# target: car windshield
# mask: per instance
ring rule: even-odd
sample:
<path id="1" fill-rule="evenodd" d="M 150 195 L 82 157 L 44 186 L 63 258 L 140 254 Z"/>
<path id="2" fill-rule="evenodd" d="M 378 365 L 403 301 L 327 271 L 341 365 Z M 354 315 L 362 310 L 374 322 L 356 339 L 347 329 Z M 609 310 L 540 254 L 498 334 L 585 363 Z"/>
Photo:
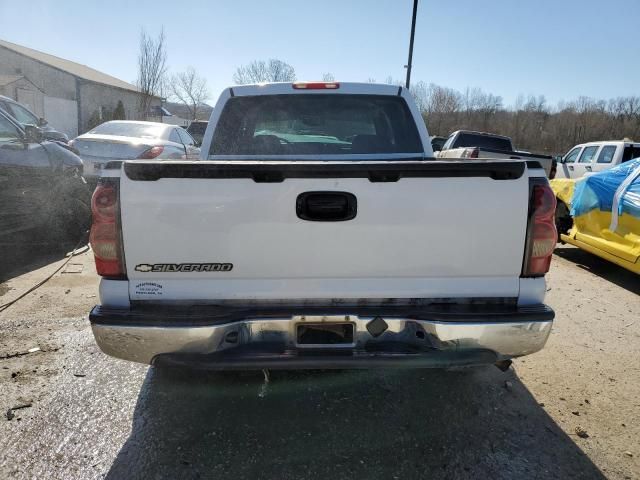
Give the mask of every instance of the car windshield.
<path id="1" fill-rule="evenodd" d="M 419 153 L 422 149 L 418 133 L 404 99 L 396 96 L 329 94 L 292 94 L 240 97 L 232 98 L 227 104 L 216 127 L 213 141 L 209 154 L 216 155 L 364 154 L 389 153 Z"/>
<path id="2" fill-rule="evenodd" d="M 154 123 L 140 123 L 118 122 L 107 122 L 109 123 L 104 123 L 89 131 L 88 134 L 93 134 L 130 137 L 155 139 L 161 137 L 166 128 L 166 127 L 153 124 Z"/>
<path id="3" fill-rule="evenodd" d="M 30 112 L 25 108 L 17 104 L 13 103 L 9 103 L 8 105 L 11 110 L 12 111 L 8 113 L 12 113 L 14 118 L 21 124 L 29 124 L 38 125 L 38 119 L 35 115 Z"/>

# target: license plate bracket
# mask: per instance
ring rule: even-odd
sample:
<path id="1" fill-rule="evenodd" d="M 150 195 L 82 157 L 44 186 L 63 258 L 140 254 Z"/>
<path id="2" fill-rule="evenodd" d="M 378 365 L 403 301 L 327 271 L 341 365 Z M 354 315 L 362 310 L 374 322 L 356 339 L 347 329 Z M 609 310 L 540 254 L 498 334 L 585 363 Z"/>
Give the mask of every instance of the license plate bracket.
<path id="1" fill-rule="evenodd" d="M 332 348 L 350 346 L 354 346 L 354 327 L 353 323 L 347 322 L 341 322 L 337 323 L 333 322 L 304 322 L 296 325 L 296 342 L 298 346 L 305 347 L 327 347 Z"/>

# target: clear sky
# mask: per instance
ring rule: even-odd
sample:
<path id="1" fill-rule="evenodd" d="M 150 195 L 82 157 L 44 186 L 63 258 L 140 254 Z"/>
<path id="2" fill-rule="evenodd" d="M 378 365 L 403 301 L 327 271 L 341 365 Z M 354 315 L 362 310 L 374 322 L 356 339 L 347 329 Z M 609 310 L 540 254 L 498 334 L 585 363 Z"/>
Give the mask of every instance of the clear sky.
<path id="1" fill-rule="evenodd" d="M 173 72 L 192 66 L 208 80 L 213 99 L 231 80 L 236 67 L 256 59 L 278 58 L 294 66 L 299 80 L 320 79 L 323 73 L 331 71 L 337 80 L 348 81 L 384 80 L 388 77 L 404 79 L 408 48 L 412 0 L 297 0 L 137 1 L 133 0 L 83 1 L 0 0 L 0 38 L 85 64 L 129 82 L 135 79 L 140 27 L 155 35 L 164 24 L 168 47 L 168 65 Z M 583 95 L 601 98 L 640 94 L 640 0 L 420 0 L 415 43 L 412 78 L 458 89 L 474 86 L 503 97 L 508 105 L 520 94 L 544 94 L 551 103 Z"/>

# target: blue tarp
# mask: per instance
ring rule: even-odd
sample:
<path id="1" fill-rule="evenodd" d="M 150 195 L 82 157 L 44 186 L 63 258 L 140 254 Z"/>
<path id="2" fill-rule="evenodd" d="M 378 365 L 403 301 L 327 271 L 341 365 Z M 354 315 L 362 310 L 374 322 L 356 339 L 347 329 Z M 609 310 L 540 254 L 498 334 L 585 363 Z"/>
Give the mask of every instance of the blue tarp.
<path id="1" fill-rule="evenodd" d="M 586 177 L 577 182 L 572 200 L 571 215 L 575 217 L 589 212 L 595 209 L 606 211 L 612 211 L 615 194 L 622 183 L 640 167 L 640 158 L 625 162 L 618 166 Z M 626 189 L 619 202 L 618 214 L 627 213 L 640 218 L 640 176 L 638 176 Z"/>

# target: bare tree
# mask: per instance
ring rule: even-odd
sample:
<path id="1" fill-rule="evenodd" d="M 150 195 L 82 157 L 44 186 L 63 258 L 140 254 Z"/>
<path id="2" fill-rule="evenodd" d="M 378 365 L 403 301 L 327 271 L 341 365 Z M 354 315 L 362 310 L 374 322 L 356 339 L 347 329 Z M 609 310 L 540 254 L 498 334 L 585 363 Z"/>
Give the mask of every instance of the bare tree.
<path id="1" fill-rule="evenodd" d="M 619 97 L 605 101 L 582 96 L 570 101 L 561 100 L 555 105 L 549 105 L 544 95 L 518 95 L 512 105 L 506 107 L 501 96 L 486 92 L 479 88 L 467 88 L 463 91 L 419 81 L 412 83 L 410 90 L 427 124 L 430 134 L 448 136 L 452 131 L 465 129 L 485 131 L 510 136 L 518 149 L 556 155 L 565 153 L 574 145 L 590 141 L 617 139 L 640 139 L 640 96 Z M 395 83 L 392 77 L 388 77 L 385 83 Z M 368 82 L 376 82 L 370 78 Z"/>
<path id="2" fill-rule="evenodd" d="M 139 112 L 143 119 L 147 119 L 150 114 L 150 107 L 153 99 L 162 96 L 165 85 L 167 67 L 166 66 L 167 55 L 166 51 L 165 42 L 164 29 L 162 28 L 157 38 L 151 38 L 142 28 L 140 36 L 140 49 L 138 57 L 138 75 L 136 84 L 141 93 L 139 103 Z"/>
<path id="3" fill-rule="evenodd" d="M 425 82 L 420 81 L 413 83 L 410 87 L 410 91 L 417 105 L 421 112 L 427 111 L 428 106 L 429 88 Z"/>
<path id="4" fill-rule="evenodd" d="M 171 77 L 168 87 L 169 94 L 180 103 L 184 104 L 188 108 L 190 119 L 195 121 L 199 110 L 202 105 L 210 96 L 207 84 L 206 79 L 198 75 L 193 67 L 188 67 L 186 71 L 175 74 Z"/>
<path id="5" fill-rule="evenodd" d="M 245 65 L 238 67 L 232 78 L 236 84 L 245 84 L 269 82 L 291 82 L 296 80 L 295 70 L 292 66 L 278 59 L 270 59 L 266 62 L 261 60 L 257 60 Z"/>
<path id="6" fill-rule="evenodd" d="M 427 121 L 435 127 L 433 133 L 441 135 L 446 135 L 455 128 L 464 120 L 460 118 L 459 112 L 462 110 L 462 101 L 460 93 L 453 89 L 432 84 L 430 84 L 427 91 L 427 110 L 433 119 Z"/>
<path id="7" fill-rule="evenodd" d="M 335 80 L 335 78 L 333 74 L 331 73 L 324 73 L 322 77 L 322 80 L 325 82 L 334 82 Z"/>
<path id="8" fill-rule="evenodd" d="M 391 76 L 387 76 L 384 82 L 385 84 L 389 84 L 398 86 L 402 86 L 406 83 L 404 81 L 397 79 L 393 79 L 393 77 Z"/>
<path id="9" fill-rule="evenodd" d="M 459 99 L 459 110 L 443 107 L 450 102 L 442 101 L 452 96 L 442 94 L 443 87 L 429 85 L 427 97 L 428 102 L 418 102 L 429 127 L 431 133 L 445 135 L 457 129 L 483 130 L 510 136 L 517 148 L 531 151 L 559 154 L 567 152 L 573 145 L 589 141 L 640 137 L 640 97 L 620 97 L 606 101 L 593 99 L 588 97 L 579 97 L 571 101 L 560 101 L 554 106 L 548 105 L 545 97 L 541 95 L 518 96 L 512 106 L 507 107 L 503 106 L 501 97 L 475 89 L 468 89 L 463 93 L 452 91 Z"/>

